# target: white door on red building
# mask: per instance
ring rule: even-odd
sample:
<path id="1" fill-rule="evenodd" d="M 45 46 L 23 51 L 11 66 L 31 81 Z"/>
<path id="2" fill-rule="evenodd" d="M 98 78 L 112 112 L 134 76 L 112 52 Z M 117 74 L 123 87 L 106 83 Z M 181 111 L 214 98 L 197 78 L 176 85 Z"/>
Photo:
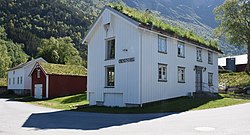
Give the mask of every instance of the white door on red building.
<path id="1" fill-rule="evenodd" d="M 41 84 L 35 84 L 35 86 L 34 97 L 38 99 L 42 99 L 42 89 L 43 85 Z"/>

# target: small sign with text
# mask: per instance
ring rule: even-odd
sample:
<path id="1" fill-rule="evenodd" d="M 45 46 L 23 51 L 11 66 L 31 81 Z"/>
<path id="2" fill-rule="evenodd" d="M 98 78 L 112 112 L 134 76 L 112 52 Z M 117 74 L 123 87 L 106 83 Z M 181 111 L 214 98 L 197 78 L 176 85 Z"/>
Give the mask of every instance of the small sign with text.
<path id="1" fill-rule="evenodd" d="M 135 58 L 133 57 L 131 58 L 119 59 L 119 63 L 121 63 L 134 62 L 135 60 Z"/>

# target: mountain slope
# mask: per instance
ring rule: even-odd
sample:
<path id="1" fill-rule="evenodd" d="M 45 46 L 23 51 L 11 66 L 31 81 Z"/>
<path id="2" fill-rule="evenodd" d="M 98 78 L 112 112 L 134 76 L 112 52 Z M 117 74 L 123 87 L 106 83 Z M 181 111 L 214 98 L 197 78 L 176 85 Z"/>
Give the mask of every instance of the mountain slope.
<path id="1" fill-rule="evenodd" d="M 173 0 L 144 0 L 133 0 L 135 1 L 128 0 L 124 0 L 124 1 L 127 5 L 141 9 L 145 9 L 147 8 L 153 10 L 159 11 L 163 16 L 170 18 L 174 20 L 185 21 L 183 22 L 198 24 L 204 24 L 210 27 L 214 28 L 218 25 L 215 21 L 214 19 L 214 15 L 212 11 L 215 7 L 220 5 L 225 1 L 223 0 L 215 0 L 217 1 L 211 0 Z"/>
<path id="2" fill-rule="evenodd" d="M 0 25 L 5 26 L 7 34 L 9 39 L 11 39 L 15 42 L 24 43 L 24 49 L 26 53 L 36 58 L 37 48 L 41 44 L 39 43 L 42 38 L 58 37 L 62 37 L 69 36 L 73 39 L 74 44 L 80 49 L 81 41 L 85 31 L 87 30 L 91 23 L 89 19 L 88 15 L 78 12 L 78 10 L 73 8 L 69 8 L 69 7 L 61 3 L 54 0 L 45 0 L 47 1 L 39 0 L 4 0 L 0 2 Z"/>

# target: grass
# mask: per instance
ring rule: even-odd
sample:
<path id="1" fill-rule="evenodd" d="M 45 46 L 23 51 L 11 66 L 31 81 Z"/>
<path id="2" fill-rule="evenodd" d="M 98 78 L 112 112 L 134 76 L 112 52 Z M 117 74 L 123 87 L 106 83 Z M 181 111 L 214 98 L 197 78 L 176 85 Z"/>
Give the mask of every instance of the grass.
<path id="1" fill-rule="evenodd" d="M 244 87 L 250 85 L 250 75 L 249 75 L 245 72 L 233 72 L 231 73 L 220 73 L 219 76 L 219 80 L 220 84 L 225 84 L 227 86 L 237 86 Z"/>
<path id="2" fill-rule="evenodd" d="M 31 97 L 15 97 L 10 99 L 12 100 L 24 102 L 30 103 L 36 105 L 38 105 L 46 107 L 58 109 L 65 110 L 69 110 L 76 109 L 78 105 L 79 106 L 86 105 L 89 103 L 86 99 L 86 94 L 76 94 L 78 95 L 67 96 L 51 99 L 41 100 L 35 99 Z"/>
<path id="3" fill-rule="evenodd" d="M 74 75 L 83 76 L 87 76 L 87 69 L 85 67 L 77 65 L 68 65 L 58 64 L 46 63 L 42 62 L 40 63 L 39 63 L 47 73 L 47 74 L 51 74 L 68 75 Z"/>
<path id="4" fill-rule="evenodd" d="M 125 5 L 124 5 L 117 3 L 111 3 L 113 4 L 109 4 L 109 6 L 120 12 L 129 17 L 143 24 L 149 25 L 150 24 L 170 34 L 170 33 L 174 35 L 194 41 L 198 43 L 203 44 L 210 47 L 216 49 L 214 50 L 218 50 L 218 46 L 217 42 L 213 40 L 205 41 L 205 39 L 199 36 L 198 36 L 192 32 L 177 26 L 172 26 L 172 25 L 167 23 L 160 17 L 150 12 L 140 11 L 137 9 L 131 8 Z"/>
<path id="5" fill-rule="evenodd" d="M 174 112 L 180 112 L 192 110 L 200 110 L 228 106 L 245 103 L 250 102 L 250 96 L 245 95 L 225 94 L 221 94 L 217 97 L 197 98 L 184 97 L 167 100 L 153 103 L 146 104 L 141 108 L 125 108 L 105 107 L 92 106 L 90 107 L 84 107 L 80 109 L 78 109 L 78 111 L 89 112 L 93 112 L 114 113 L 153 113 Z"/>
<path id="6" fill-rule="evenodd" d="M 0 86 L 7 86 L 7 79 L 5 78 L 0 78 Z"/>
<path id="7" fill-rule="evenodd" d="M 197 98 L 187 97 L 183 97 L 161 101 L 156 102 L 152 103 L 144 104 L 142 108 L 141 107 L 131 108 L 106 107 L 94 106 L 88 106 L 88 102 L 89 103 L 86 99 L 86 94 L 77 94 L 79 95 L 68 96 L 51 99 L 45 100 L 39 100 L 29 97 L 14 97 L 10 100 L 15 100 L 25 102 L 31 103 L 31 104 L 43 106 L 53 108 L 64 110 L 70 110 L 84 112 L 88 112 L 109 113 L 113 113 L 117 114 L 124 113 L 151 113 L 174 112 L 180 112 L 192 110 L 198 110 L 228 106 L 245 103 L 250 102 L 250 97 L 249 95 L 239 94 L 220 94 L 216 97 Z"/>

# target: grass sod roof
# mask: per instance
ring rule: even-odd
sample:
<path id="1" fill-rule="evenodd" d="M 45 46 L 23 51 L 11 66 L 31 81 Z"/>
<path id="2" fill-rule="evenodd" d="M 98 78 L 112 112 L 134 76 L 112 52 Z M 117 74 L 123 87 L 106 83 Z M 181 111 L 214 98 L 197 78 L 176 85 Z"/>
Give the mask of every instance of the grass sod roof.
<path id="1" fill-rule="evenodd" d="M 142 24 L 140 26 L 145 28 L 152 29 L 152 27 L 155 31 L 159 31 L 160 33 L 165 32 L 162 34 L 164 34 L 184 40 L 192 43 L 197 44 L 204 47 L 209 47 L 209 48 L 218 52 L 223 53 L 218 49 L 218 45 L 216 41 L 212 40 L 207 40 L 207 41 L 203 38 L 196 35 L 191 31 L 186 30 L 182 28 L 175 26 L 173 26 L 169 24 L 164 21 L 159 17 L 150 12 L 145 11 L 141 11 L 134 8 L 131 8 L 127 6 L 116 3 L 112 3 L 108 5 L 108 6 L 118 11 L 132 19 Z"/>
<path id="2" fill-rule="evenodd" d="M 87 69 L 85 67 L 76 65 L 70 65 L 56 64 L 46 63 L 42 62 L 40 63 L 39 63 L 45 71 L 48 74 L 65 75 L 83 76 L 87 76 Z"/>

